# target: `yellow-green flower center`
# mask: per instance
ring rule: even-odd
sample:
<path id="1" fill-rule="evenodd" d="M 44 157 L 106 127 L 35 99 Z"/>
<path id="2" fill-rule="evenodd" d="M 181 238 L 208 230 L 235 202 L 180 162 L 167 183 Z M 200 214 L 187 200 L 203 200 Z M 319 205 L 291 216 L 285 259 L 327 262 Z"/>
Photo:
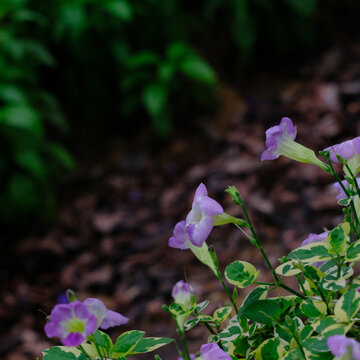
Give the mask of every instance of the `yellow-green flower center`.
<path id="1" fill-rule="evenodd" d="M 76 318 L 72 318 L 74 319 L 66 320 L 68 321 L 64 322 L 64 326 L 66 330 L 67 333 L 76 333 L 78 332 L 83 333 L 84 331 L 85 326 L 83 322 L 80 320 Z"/>

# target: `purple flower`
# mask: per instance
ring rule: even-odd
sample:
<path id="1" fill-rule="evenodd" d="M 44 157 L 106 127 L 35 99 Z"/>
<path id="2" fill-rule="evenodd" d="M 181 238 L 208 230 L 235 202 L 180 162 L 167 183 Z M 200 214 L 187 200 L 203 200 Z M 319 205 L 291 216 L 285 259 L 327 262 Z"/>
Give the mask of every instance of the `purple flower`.
<path id="1" fill-rule="evenodd" d="M 186 221 L 186 225 L 189 236 L 189 240 L 196 246 L 201 247 L 206 240 L 210 233 L 213 227 L 214 220 L 214 216 L 219 215 L 223 213 L 223 209 L 219 203 L 209 197 L 207 191 L 206 187 L 202 182 L 196 190 L 194 200 L 192 205 L 192 209 L 187 216 Z"/>
<path id="2" fill-rule="evenodd" d="M 322 151 L 329 151 L 330 153 L 330 158 L 333 162 L 338 163 L 339 161 L 336 156 L 337 155 L 341 156 L 344 160 L 348 160 L 352 158 L 355 154 L 360 154 L 360 137 L 353 138 L 355 139 L 345 141 L 339 144 L 336 144 L 332 146 L 326 148 Z"/>
<path id="3" fill-rule="evenodd" d="M 309 236 L 302 242 L 301 246 L 304 246 L 309 244 L 312 243 L 320 241 L 325 241 L 327 236 L 329 232 L 330 231 L 327 231 L 320 234 L 312 234 L 314 233 L 309 234 Z"/>
<path id="4" fill-rule="evenodd" d="M 186 221 L 184 220 L 179 222 L 175 225 L 173 233 L 173 237 L 169 238 L 168 244 L 170 247 L 177 248 L 183 250 L 188 249 L 189 247 L 189 236 L 187 232 L 186 225 Z"/>
<path id="5" fill-rule="evenodd" d="M 342 199 L 347 198 L 347 197 L 344 191 L 338 182 L 337 182 L 333 184 L 333 187 L 338 191 L 338 195 L 336 197 L 337 200 L 341 200 Z M 348 190 L 348 184 L 346 180 L 343 180 L 342 183 L 346 190 L 347 188 Z M 360 187 L 360 179 L 358 178 L 357 177 L 357 182 Z"/>
<path id="6" fill-rule="evenodd" d="M 87 337 L 97 330 L 97 319 L 87 308 L 84 304 L 77 300 L 68 304 L 59 304 L 54 307 L 51 313 L 50 321 L 45 326 L 45 332 L 48 337 L 59 337 L 64 345 L 69 346 L 79 346 L 85 341 Z"/>
<path id="7" fill-rule="evenodd" d="M 274 126 L 266 130 L 266 143 L 267 149 L 262 154 L 261 161 L 268 160 L 272 160 L 276 159 L 281 155 L 300 162 L 314 164 L 327 171 L 329 167 L 316 157 L 314 152 L 310 149 L 294 141 L 296 137 L 297 131 L 296 126 L 294 126 L 292 121 L 289 117 L 284 117 L 278 126 Z"/>
<path id="8" fill-rule="evenodd" d="M 200 352 L 203 357 L 204 360 L 231 360 L 231 357 L 218 346 L 217 344 L 213 343 L 209 343 L 201 346 Z"/>
<path id="9" fill-rule="evenodd" d="M 177 282 L 174 286 L 172 290 L 172 296 L 176 302 L 184 306 L 185 309 L 191 308 L 192 305 L 192 301 L 191 296 L 192 290 L 190 286 L 185 282 L 182 280 Z"/>
<path id="10" fill-rule="evenodd" d="M 87 308 L 89 312 L 95 316 L 97 320 L 97 326 L 103 329 L 107 329 L 111 327 L 122 325 L 127 323 L 129 319 L 119 313 L 107 309 L 103 302 L 101 300 L 94 298 L 89 298 L 83 301 L 84 304 Z"/>
<path id="11" fill-rule="evenodd" d="M 327 340 L 327 344 L 332 354 L 336 356 L 337 357 L 347 354 L 351 355 L 351 359 L 356 360 L 360 360 L 360 343 L 359 343 L 355 340 L 351 338 L 347 338 L 346 336 L 342 335 L 333 335 L 335 336 L 330 336 Z"/>

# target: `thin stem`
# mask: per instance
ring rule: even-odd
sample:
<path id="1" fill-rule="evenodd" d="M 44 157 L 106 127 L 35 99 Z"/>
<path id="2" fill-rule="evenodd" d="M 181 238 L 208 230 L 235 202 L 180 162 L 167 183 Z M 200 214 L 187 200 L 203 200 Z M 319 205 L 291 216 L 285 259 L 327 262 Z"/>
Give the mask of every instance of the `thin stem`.
<path id="1" fill-rule="evenodd" d="M 279 279 L 274 269 L 269 260 L 262 247 L 256 232 L 254 228 L 242 199 L 241 200 L 240 205 L 241 205 L 249 226 L 249 228 L 256 242 L 257 247 L 260 251 L 267 265 L 271 272 L 275 282 L 278 286 L 279 283 Z"/>
<path id="2" fill-rule="evenodd" d="M 92 359 L 92 358 L 80 344 L 77 348 L 90 360 Z"/>
<path id="3" fill-rule="evenodd" d="M 278 285 L 279 286 L 293 294 L 305 300 L 306 298 L 307 300 L 306 296 L 305 296 L 289 287 L 286 285 L 280 282 Z"/>
<path id="4" fill-rule="evenodd" d="M 357 227 L 354 226 L 355 231 L 357 235 L 357 237 L 360 237 L 360 233 L 359 230 L 360 224 L 358 216 L 356 212 L 356 211 L 353 200 L 351 196 L 343 184 L 341 180 L 335 171 L 331 162 L 330 157 L 327 157 L 328 162 L 330 167 L 331 172 L 336 179 L 339 184 L 346 195 L 349 199 L 351 197 L 350 205 L 354 216 Z"/>
<path id="5" fill-rule="evenodd" d="M 296 277 L 298 281 L 299 285 L 300 286 L 302 291 L 303 291 L 304 295 L 307 296 L 307 292 L 305 288 L 304 287 L 303 282 L 302 284 L 301 278 L 299 274 L 296 274 Z"/>
<path id="6" fill-rule="evenodd" d="M 237 316 L 238 312 L 238 309 L 236 304 L 231 294 L 222 277 L 221 273 L 219 269 L 218 270 L 217 268 L 218 272 L 217 276 L 221 283 L 232 305 L 235 311 Z"/>
<path id="7" fill-rule="evenodd" d="M 184 332 L 180 327 L 178 323 L 176 318 L 174 318 L 179 335 L 185 351 L 185 354 L 184 354 L 186 358 L 185 360 L 191 360 L 189 350 L 186 341 Z"/>
<path id="8" fill-rule="evenodd" d="M 349 172 L 354 183 L 354 185 L 356 189 L 358 195 L 360 196 L 360 190 L 356 177 L 353 173 L 351 169 L 350 168 L 346 162 L 345 164 L 344 164 L 346 168 Z"/>
<path id="9" fill-rule="evenodd" d="M 95 346 L 97 351 L 99 355 L 101 360 L 104 360 L 103 355 L 104 354 L 101 354 L 99 346 L 95 343 Z"/>
<path id="10" fill-rule="evenodd" d="M 254 284 L 259 285 L 267 285 L 272 286 L 276 286 L 278 285 L 274 283 L 264 282 L 260 282 L 254 281 Z"/>

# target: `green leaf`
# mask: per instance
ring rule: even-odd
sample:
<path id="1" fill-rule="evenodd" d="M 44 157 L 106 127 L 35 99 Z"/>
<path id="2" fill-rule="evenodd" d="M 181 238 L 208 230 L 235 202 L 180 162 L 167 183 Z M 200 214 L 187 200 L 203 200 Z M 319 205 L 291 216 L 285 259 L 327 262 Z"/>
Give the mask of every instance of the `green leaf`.
<path id="1" fill-rule="evenodd" d="M 215 85 L 217 81 L 216 75 L 214 71 L 207 62 L 197 55 L 193 54 L 186 57 L 182 61 L 179 66 L 181 72 L 193 80 L 209 85 Z"/>
<path id="2" fill-rule="evenodd" d="M 144 105 L 149 114 L 155 118 L 161 115 L 165 109 L 167 101 L 168 94 L 168 90 L 163 84 L 159 83 L 152 83 L 146 87 L 143 93 L 143 99 Z"/>
<path id="3" fill-rule="evenodd" d="M 290 261 L 283 264 L 282 264 L 275 269 L 276 273 L 282 276 L 292 276 L 301 273 L 301 270 L 297 268 L 293 265 L 291 261 Z"/>
<path id="4" fill-rule="evenodd" d="M 330 244 L 326 242 L 314 242 L 293 250 L 287 257 L 292 260 L 299 260 L 305 263 L 312 263 L 324 261 L 332 259 L 329 253 Z"/>
<path id="5" fill-rule="evenodd" d="M 142 51 L 142 52 L 132 55 L 129 59 L 128 57 L 127 62 L 126 64 L 128 68 L 133 69 L 138 69 L 143 67 L 156 65 L 160 62 L 160 58 L 159 57 L 156 53 L 148 51 Z"/>
<path id="6" fill-rule="evenodd" d="M 237 260 L 239 261 L 235 261 L 226 267 L 225 272 L 225 276 L 228 282 L 240 288 L 243 288 L 252 284 L 258 277 L 260 272 L 251 264 L 247 262 Z"/>
<path id="7" fill-rule="evenodd" d="M 93 335 L 95 344 L 109 351 L 112 346 L 112 342 L 109 336 L 99 330 L 98 330 L 93 333 Z"/>
<path id="8" fill-rule="evenodd" d="M 48 349 L 47 349 L 42 352 L 43 354 L 43 360 L 85 360 L 87 359 L 85 355 L 81 354 L 78 356 L 71 352 L 69 348 L 67 347 L 68 352 L 59 347 L 52 347 Z"/>
<path id="9" fill-rule="evenodd" d="M 270 325 L 272 322 L 272 318 L 279 319 L 281 315 L 285 312 L 292 302 L 290 300 L 286 300 L 279 298 L 274 298 L 276 299 L 271 299 L 257 300 L 247 306 L 243 313 L 249 319 L 259 323 L 264 324 Z"/>
<path id="10" fill-rule="evenodd" d="M 121 20 L 126 21 L 131 21 L 133 18 L 133 10 L 130 3 L 128 1 L 124 0 L 113 0 L 106 4 L 106 9 L 113 15 Z"/>
<path id="11" fill-rule="evenodd" d="M 145 334 L 145 331 L 133 330 L 132 331 L 128 331 L 122 334 L 116 341 L 113 347 L 113 352 L 118 354 L 121 355 L 127 355 L 133 350 L 136 345 L 141 339 Z"/>
<path id="12" fill-rule="evenodd" d="M 351 289 L 346 292 L 341 298 L 337 300 L 334 310 L 335 317 L 341 322 L 347 323 L 351 321 L 351 320 L 356 314 L 360 309 L 360 293 L 355 289 Z"/>
<path id="13" fill-rule="evenodd" d="M 194 311 L 198 313 L 202 312 L 208 305 L 209 304 L 209 300 L 206 300 L 202 302 L 198 304 L 197 304 Z"/>
<path id="14" fill-rule="evenodd" d="M 223 307 L 219 308 L 214 312 L 213 316 L 213 320 L 217 323 L 221 323 L 223 322 L 231 315 L 232 307 L 228 306 L 230 307 Z"/>
<path id="15" fill-rule="evenodd" d="M 266 298 L 268 291 L 268 287 L 266 286 L 259 286 L 257 287 L 249 293 L 249 294 L 245 299 L 239 310 L 238 315 L 240 316 L 244 315 L 244 312 L 247 307 L 255 301 L 257 300 L 264 299 Z"/>
<path id="16" fill-rule="evenodd" d="M 64 167 L 69 170 L 70 170 L 74 169 L 75 165 L 74 159 L 73 158 L 67 150 L 61 146 L 55 143 L 48 143 L 47 148 L 47 150 L 52 157 L 56 162 Z"/>
<path id="17" fill-rule="evenodd" d="M 200 318 L 199 317 L 195 317 L 197 318 L 187 320 L 184 324 L 184 328 L 187 332 L 188 331 L 192 329 L 200 322 Z"/>
<path id="18" fill-rule="evenodd" d="M 155 350 L 174 341 L 174 339 L 170 338 L 163 337 L 157 338 L 159 337 L 149 337 L 147 338 L 142 338 L 131 351 L 129 355 L 137 354 L 150 352 Z"/>
<path id="19" fill-rule="evenodd" d="M 174 302 L 169 307 L 169 311 L 174 315 L 178 316 L 185 315 L 187 312 L 183 307 L 181 304 Z"/>
<path id="20" fill-rule="evenodd" d="M 309 299 L 305 300 L 304 300 L 300 306 L 301 311 L 309 318 L 314 318 L 321 317 L 325 316 L 327 312 L 327 308 L 325 303 L 321 301 L 317 301 Z"/>
<path id="21" fill-rule="evenodd" d="M 283 357 L 284 349 L 282 345 L 279 340 L 280 339 L 275 338 L 271 338 L 264 341 L 258 348 L 255 353 L 255 360 L 278 360 L 282 358 Z"/>
<path id="22" fill-rule="evenodd" d="M 350 262 L 359 261 L 360 259 L 360 240 L 356 240 L 358 241 L 353 242 L 348 248 L 346 252 L 346 261 Z"/>
<path id="23" fill-rule="evenodd" d="M 336 227 L 331 231 L 329 233 L 327 237 L 327 241 L 328 241 L 331 247 L 328 252 L 332 254 L 338 255 L 342 252 L 346 243 L 347 235 L 348 235 L 350 231 L 350 226 L 348 222 L 341 224 Z"/>

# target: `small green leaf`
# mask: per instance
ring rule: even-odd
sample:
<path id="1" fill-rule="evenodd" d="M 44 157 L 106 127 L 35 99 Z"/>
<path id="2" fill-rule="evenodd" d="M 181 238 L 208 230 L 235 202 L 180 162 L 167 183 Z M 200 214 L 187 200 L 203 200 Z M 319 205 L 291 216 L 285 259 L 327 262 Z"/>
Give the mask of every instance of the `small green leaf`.
<path id="1" fill-rule="evenodd" d="M 137 354 L 150 352 L 155 350 L 174 341 L 175 340 L 171 338 L 161 337 L 149 337 L 147 338 L 142 338 L 131 351 L 129 355 Z"/>
<path id="2" fill-rule="evenodd" d="M 346 252 L 346 261 L 350 262 L 359 261 L 360 259 L 360 240 L 356 240 L 358 241 L 353 242 L 348 248 Z"/>
<path id="3" fill-rule="evenodd" d="M 196 81 L 209 85 L 215 85 L 217 81 L 216 75 L 214 71 L 207 62 L 196 54 L 192 54 L 185 57 L 180 64 L 180 71 L 182 72 L 190 78 Z"/>
<path id="4" fill-rule="evenodd" d="M 324 261 L 332 259 L 329 253 L 330 244 L 326 242 L 314 242 L 293 250 L 287 257 L 292 260 L 299 260 L 305 263 L 312 263 Z"/>
<path id="5" fill-rule="evenodd" d="M 195 312 L 199 313 L 203 311 L 208 305 L 209 304 L 209 300 L 206 300 L 196 305 L 195 310 Z"/>
<path id="6" fill-rule="evenodd" d="M 195 317 L 197 318 L 187 320 L 184 324 L 184 327 L 185 331 L 188 331 L 192 329 L 200 322 L 200 318 L 199 317 Z"/>
<path id="7" fill-rule="evenodd" d="M 238 260 L 232 263 L 226 267 L 225 272 L 225 276 L 228 282 L 240 288 L 243 288 L 252 284 L 258 277 L 260 272 L 251 264 L 247 262 Z"/>
<path id="8" fill-rule="evenodd" d="M 164 110 L 166 105 L 168 93 L 168 89 L 164 85 L 160 83 L 152 83 L 146 87 L 143 93 L 143 101 L 146 109 L 152 117 L 159 117 Z"/>
<path id="9" fill-rule="evenodd" d="M 128 355 L 145 334 L 145 331 L 133 330 L 132 331 L 128 331 L 119 336 L 119 337 L 116 341 L 113 347 L 113 352 L 118 354 L 121 355 Z"/>
<path id="10" fill-rule="evenodd" d="M 85 360 L 87 359 L 85 355 L 81 353 L 80 355 L 76 355 L 72 352 L 71 351 L 69 347 L 66 348 L 67 351 L 59 347 L 52 347 L 48 349 L 47 349 L 42 352 L 43 354 L 43 360 Z M 75 347 L 74 349 L 78 352 L 79 352 Z"/>
<path id="11" fill-rule="evenodd" d="M 360 309 L 360 294 L 357 289 L 351 289 L 346 292 L 336 303 L 334 310 L 335 318 L 340 321 L 346 323 L 351 321 L 351 320 L 356 314 Z"/>
<path id="12" fill-rule="evenodd" d="M 327 312 L 327 307 L 325 303 L 321 301 L 317 301 L 309 299 L 305 299 L 300 306 L 301 311 L 309 318 L 315 318 L 325 316 Z"/>
<path id="13" fill-rule="evenodd" d="M 229 307 L 222 307 L 216 310 L 213 315 L 213 318 L 216 323 L 222 323 L 230 316 L 232 309 L 229 305 Z"/>
<path id="14" fill-rule="evenodd" d="M 327 237 L 327 241 L 328 241 L 331 247 L 328 252 L 332 254 L 338 255 L 342 252 L 346 243 L 347 235 L 348 235 L 350 231 L 350 226 L 348 222 L 341 224 L 336 227 L 331 231 L 329 233 Z"/>
<path id="15" fill-rule="evenodd" d="M 93 335 L 95 344 L 107 350 L 109 350 L 112 346 L 112 342 L 109 336 L 99 330 L 96 330 Z"/>
<path id="16" fill-rule="evenodd" d="M 271 338 L 264 341 L 258 348 L 255 353 L 255 360 L 278 360 L 282 358 L 283 357 L 284 349 L 279 339 L 275 338 Z"/>

